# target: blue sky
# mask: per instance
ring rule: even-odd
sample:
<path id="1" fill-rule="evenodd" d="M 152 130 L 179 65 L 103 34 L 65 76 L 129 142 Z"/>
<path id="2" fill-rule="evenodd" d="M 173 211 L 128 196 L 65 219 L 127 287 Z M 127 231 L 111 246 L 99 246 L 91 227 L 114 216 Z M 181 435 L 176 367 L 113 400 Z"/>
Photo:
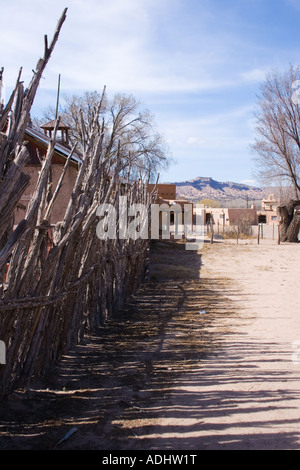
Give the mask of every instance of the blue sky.
<path id="1" fill-rule="evenodd" d="M 254 116 L 260 86 L 269 70 L 286 70 L 290 64 L 300 65 L 300 0 L 109 0 L 79 0 L 42 2 L 37 0 L 0 0 L 0 66 L 4 66 L 5 88 L 7 97 L 16 79 L 19 67 L 23 67 L 23 81 L 27 84 L 38 59 L 43 51 L 43 38 L 45 33 L 51 38 L 58 20 L 64 8 L 68 7 L 67 17 L 58 42 L 44 75 L 37 95 L 32 114 L 39 116 L 42 109 L 55 104 L 58 75 L 61 74 L 61 93 L 81 93 L 88 90 L 101 92 L 105 84 L 110 97 L 116 92 L 134 94 L 154 115 L 159 131 L 164 135 L 175 163 L 161 177 L 161 181 L 172 182 L 189 180 L 199 176 L 209 176 L 220 181 L 246 182 L 256 184 L 253 176 L 254 164 L 249 148 L 255 137 Z"/>

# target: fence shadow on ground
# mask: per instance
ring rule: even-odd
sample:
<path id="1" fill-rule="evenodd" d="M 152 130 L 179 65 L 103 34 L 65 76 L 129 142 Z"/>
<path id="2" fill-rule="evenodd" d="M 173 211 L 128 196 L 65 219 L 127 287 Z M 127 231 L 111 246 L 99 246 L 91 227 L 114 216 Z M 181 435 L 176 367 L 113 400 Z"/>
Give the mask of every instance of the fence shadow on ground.
<path id="1" fill-rule="evenodd" d="M 56 449 L 141 450 L 160 449 L 164 450 L 233 448 L 240 443 L 246 448 L 268 447 L 272 433 L 256 436 L 255 427 L 260 424 L 260 412 L 271 407 L 278 407 L 278 394 L 288 395 L 288 391 L 282 389 L 282 376 L 275 371 L 267 376 L 254 374 L 252 379 L 262 384 L 270 380 L 280 383 L 281 389 L 273 393 L 267 393 L 262 386 L 260 391 L 253 392 L 247 369 L 258 370 L 257 364 L 251 362 L 251 351 L 259 346 L 248 343 L 242 355 L 249 358 L 244 370 L 245 390 L 242 394 L 234 389 L 240 377 L 233 373 L 227 373 L 232 364 L 223 355 L 218 363 L 206 361 L 205 369 L 201 369 L 201 360 L 217 354 L 229 332 L 222 320 L 230 315 L 236 317 L 235 306 L 226 296 L 226 292 L 234 293 L 234 287 L 225 279 L 200 279 L 201 253 L 184 251 L 184 246 L 177 243 L 156 241 L 152 246 L 150 281 L 140 289 L 124 311 L 68 354 L 46 377 L 32 382 L 29 390 L 19 390 L 2 402 L 0 416 L 0 449 Z M 244 402 L 239 425 L 241 430 L 247 425 L 249 433 L 245 442 L 237 426 L 235 435 L 225 433 L 224 425 L 218 424 L 218 417 L 226 415 L 229 424 L 230 417 L 241 411 L 236 404 Z M 287 449 L 296 448 L 296 436 L 291 432 L 281 436 Z M 248 424 L 247 414 L 258 401 L 257 420 Z M 240 362 L 240 349 L 230 350 L 230 361 Z M 60 439 L 75 426 L 77 431 L 68 439 L 56 447 Z M 211 389 L 224 379 L 224 391 L 221 395 Z M 201 383 L 211 390 L 200 397 L 196 388 Z M 205 438 L 192 437 L 205 429 Z M 268 425 L 280 425 L 280 408 L 278 408 L 278 421 Z M 159 421 L 163 416 L 167 425 L 162 426 Z M 290 395 L 291 407 L 294 396 Z"/>

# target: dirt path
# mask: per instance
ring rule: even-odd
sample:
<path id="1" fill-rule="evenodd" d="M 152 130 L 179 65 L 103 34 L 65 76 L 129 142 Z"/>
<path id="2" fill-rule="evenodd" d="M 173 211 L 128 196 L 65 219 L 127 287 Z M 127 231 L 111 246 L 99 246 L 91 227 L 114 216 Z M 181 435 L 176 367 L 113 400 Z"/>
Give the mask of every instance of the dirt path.
<path id="1" fill-rule="evenodd" d="M 227 277 L 230 281 L 226 289 L 228 300 L 235 306 L 238 316 L 221 317 L 221 323 L 230 324 L 222 347 L 201 360 L 193 372 L 189 371 L 174 387 L 172 401 L 151 437 L 159 449 L 300 449 L 300 356 L 292 343 L 299 341 L 298 348 L 300 352 L 300 317 L 299 313 L 300 295 L 300 245 L 279 245 L 263 240 L 259 246 L 255 242 L 243 241 L 238 245 L 228 242 L 214 245 L 204 252 L 201 278 L 217 282 Z"/>
<path id="2" fill-rule="evenodd" d="M 46 378 L 31 382 L 28 389 L 17 391 L 0 404 L 0 449 L 79 449 L 120 450 L 241 449 L 300 449 L 300 361 L 293 348 L 293 342 L 300 340 L 299 289 L 300 267 L 300 246 L 270 243 L 265 240 L 261 244 L 221 242 L 206 246 L 198 253 L 188 252 L 180 245 L 156 243 L 152 255 L 152 281 L 139 292 L 122 315 L 99 330 L 95 336 L 76 348 Z M 57 446 L 60 439 L 70 430 L 75 430 L 71 437 Z"/>

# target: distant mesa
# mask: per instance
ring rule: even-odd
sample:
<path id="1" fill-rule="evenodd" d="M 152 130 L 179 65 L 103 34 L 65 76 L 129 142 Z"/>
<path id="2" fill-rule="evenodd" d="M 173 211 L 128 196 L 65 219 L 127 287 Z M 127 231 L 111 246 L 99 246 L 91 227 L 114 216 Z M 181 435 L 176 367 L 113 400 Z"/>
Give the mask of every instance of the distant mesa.
<path id="1" fill-rule="evenodd" d="M 182 198 L 193 201 L 199 201 L 206 198 L 220 201 L 240 199 L 261 200 L 269 194 L 269 190 L 265 190 L 252 186 L 244 184 L 231 182 L 219 182 L 210 177 L 196 177 L 196 178 L 183 182 L 176 182 L 176 188 L 177 198 Z"/>

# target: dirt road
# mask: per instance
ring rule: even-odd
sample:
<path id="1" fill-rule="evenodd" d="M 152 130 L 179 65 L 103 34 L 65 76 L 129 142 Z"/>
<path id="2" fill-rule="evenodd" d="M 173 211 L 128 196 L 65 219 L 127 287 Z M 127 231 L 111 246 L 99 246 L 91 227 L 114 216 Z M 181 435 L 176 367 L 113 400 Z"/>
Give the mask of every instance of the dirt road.
<path id="1" fill-rule="evenodd" d="M 260 243 L 241 240 L 237 246 L 234 242 L 222 242 L 209 247 L 204 253 L 202 259 L 201 277 L 216 281 L 230 280 L 225 290 L 229 300 L 238 314 L 234 316 L 219 316 L 220 323 L 227 327 L 227 333 L 221 347 L 200 361 L 193 371 L 189 371 L 175 386 L 172 395 L 172 403 L 152 435 L 154 444 L 160 449 L 300 449 L 300 245 L 276 244 L 272 241 L 264 240 Z M 214 320 L 214 328 L 218 326 L 218 320 Z"/>
<path id="2" fill-rule="evenodd" d="M 114 449 L 129 450 L 276 449 L 300 449 L 300 359 L 294 343 L 300 340 L 299 290 L 300 268 L 300 245 L 277 244 L 273 241 L 240 241 L 238 245 L 230 241 L 207 244 L 197 253 L 185 251 L 182 246 L 157 243 L 152 254 L 152 281 L 137 294 L 127 310 L 74 350 L 45 378 L 33 381 L 26 390 L 18 390 L 0 405 L 0 449 Z M 74 431 L 68 439 L 58 445 L 59 440 L 70 430 Z"/>

